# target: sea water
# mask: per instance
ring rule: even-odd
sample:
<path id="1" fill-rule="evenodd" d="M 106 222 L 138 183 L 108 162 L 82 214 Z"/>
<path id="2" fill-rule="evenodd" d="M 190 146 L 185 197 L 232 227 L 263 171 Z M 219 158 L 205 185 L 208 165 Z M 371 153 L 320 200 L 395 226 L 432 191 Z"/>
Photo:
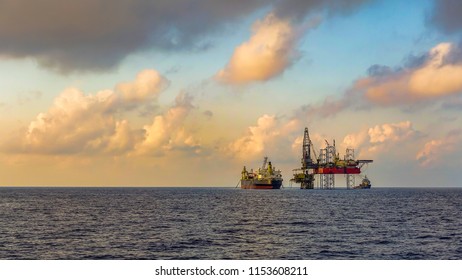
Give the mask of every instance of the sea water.
<path id="1" fill-rule="evenodd" d="M 298 189 L 264 190 L 244 190 L 232 188 L 4 188 L 0 189 L 0 259 L 325 259 L 462 259 L 462 188 L 374 188 L 370 190 L 302 190 Z"/>

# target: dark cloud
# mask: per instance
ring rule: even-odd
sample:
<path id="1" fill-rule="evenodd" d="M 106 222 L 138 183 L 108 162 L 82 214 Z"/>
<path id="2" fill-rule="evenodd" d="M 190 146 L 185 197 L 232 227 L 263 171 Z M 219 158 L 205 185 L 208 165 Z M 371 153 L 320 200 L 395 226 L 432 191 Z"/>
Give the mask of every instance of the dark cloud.
<path id="1" fill-rule="evenodd" d="M 429 18 L 430 23 L 434 24 L 437 28 L 446 33 L 462 33 L 462 1 L 458 0 L 435 0 L 433 8 Z"/>
<path id="2" fill-rule="evenodd" d="M 371 66 L 370 66 L 367 71 L 368 75 L 374 77 L 378 77 L 382 76 L 389 75 L 394 72 L 390 67 L 382 65 L 375 64 Z"/>
<path id="3" fill-rule="evenodd" d="M 452 49 L 450 53 L 444 58 L 443 63 L 446 64 L 461 64 L 462 62 L 462 42 L 457 43 L 459 44 L 454 44 Z"/>
<path id="4" fill-rule="evenodd" d="M 442 103 L 441 108 L 444 110 L 449 110 L 462 111 L 462 96 L 454 96 Z"/>
<path id="5" fill-rule="evenodd" d="M 207 119 L 211 119 L 214 115 L 214 114 L 211 110 L 207 110 L 203 112 L 203 114 Z"/>
<path id="6" fill-rule="evenodd" d="M 295 111 L 295 115 L 300 119 L 306 119 L 312 121 L 319 119 L 323 119 L 327 118 L 334 117 L 338 114 L 348 110 L 358 111 L 362 111 L 371 109 L 359 93 L 354 90 L 349 89 L 345 91 L 342 95 L 336 96 L 328 96 L 321 102 L 316 104 L 312 104 L 304 105 L 300 107 Z"/>
<path id="7" fill-rule="evenodd" d="M 330 15 L 338 14 L 339 13 L 343 14 L 347 14 L 353 11 L 358 6 L 364 3 L 370 1 L 368 0 L 303 0 L 280 0 L 275 2 L 275 10 L 277 15 L 282 17 L 303 18 L 312 11 L 324 10 Z"/>
<path id="8" fill-rule="evenodd" d="M 77 1 L 65 0 L 0 0 L 0 56 L 18 58 L 31 57 L 36 59 L 41 66 L 61 72 L 82 71 L 100 71 L 115 68 L 128 54 L 150 48 L 154 48 L 162 51 L 201 50 L 211 47 L 207 37 L 225 27 L 239 18 L 263 8 L 273 8 L 277 14 L 295 18 L 304 16 L 314 9 L 325 8 L 329 11 L 347 11 L 365 1 L 355 0 L 344 1 L 264 0 L 245 0 L 227 1 L 205 0 L 151 0 L 81 0 Z"/>
<path id="9" fill-rule="evenodd" d="M 428 60 L 430 58 L 428 54 L 414 55 L 416 54 L 410 54 L 409 56 L 404 59 L 404 68 L 410 69 L 417 68 L 418 68 L 425 64 Z"/>
<path id="10" fill-rule="evenodd" d="M 152 47 L 164 50 L 180 50 L 201 48 L 206 44 L 201 41 L 205 35 L 221 27 L 226 23 L 252 11 L 259 7 L 263 1 L 259 0 L 241 1 L 228 1 L 158 0 L 154 1 L 138 0 L 127 1 L 121 0 L 84 0 L 74 1 L 52 0 L 0 0 L 0 54 L 12 57 L 35 57 L 42 66 L 65 72 L 73 70 L 102 70 L 114 67 L 130 53 Z"/>
<path id="11" fill-rule="evenodd" d="M 392 68 L 388 66 L 374 64 L 367 69 L 368 76 L 373 77 L 390 76 L 396 74 L 402 74 L 403 72 L 410 71 L 423 67 L 430 61 L 436 57 L 441 55 L 443 56 L 441 60 L 440 65 L 442 67 L 446 65 L 458 65 L 462 63 L 462 42 L 457 43 L 451 43 L 451 48 L 447 53 L 443 50 L 434 49 L 434 51 L 425 53 L 417 54 L 410 54 L 402 60 L 404 65 Z"/>

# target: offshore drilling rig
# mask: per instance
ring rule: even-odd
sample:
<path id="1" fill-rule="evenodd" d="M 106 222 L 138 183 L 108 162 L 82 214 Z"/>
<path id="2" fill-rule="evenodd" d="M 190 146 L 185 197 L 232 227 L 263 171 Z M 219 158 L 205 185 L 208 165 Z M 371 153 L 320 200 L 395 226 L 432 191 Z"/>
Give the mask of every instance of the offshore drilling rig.
<path id="1" fill-rule="evenodd" d="M 320 150 L 319 158 L 317 155 L 312 142 L 309 136 L 308 128 L 305 128 L 303 142 L 302 151 L 301 168 L 293 170 L 293 177 L 290 182 L 300 183 L 300 189 L 315 189 L 315 176 L 319 174 L 319 180 L 318 187 L 321 189 L 331 189 L 335 188 L 335 174 L 342 174 L 346 175 L 346 183 L 347 189 L 360 188 L 370 188 L 370 181 L 365 177 L 360 185 L 355 186 L 355 175 L 361 174 L 361 168 L 365 165 L 374 161 L 372 160 L 355 160 L 354 149 L 347 148 L 344 159 L 340 159 L 339 154 L 336 152 L 335 139 L 332 146 L 326 139 L 326 147 Z"/>

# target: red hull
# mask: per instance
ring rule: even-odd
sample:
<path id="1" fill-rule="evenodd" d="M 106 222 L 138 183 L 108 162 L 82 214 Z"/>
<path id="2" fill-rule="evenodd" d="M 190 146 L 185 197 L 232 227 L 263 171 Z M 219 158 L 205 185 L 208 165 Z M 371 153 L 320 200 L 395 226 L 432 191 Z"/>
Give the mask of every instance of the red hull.
<path id="1" fill-rule="evenodd" d="M 241 180 L 241 188 L 244 189 L 280 189 L 282 185 L 282 180 Z"/>
<path id="2" fill-rule="evenodd" d="M 250 185 L 246 186 L 242 186 L 243 189 L 273 189 L 273 186 L 271 185 Z"/>

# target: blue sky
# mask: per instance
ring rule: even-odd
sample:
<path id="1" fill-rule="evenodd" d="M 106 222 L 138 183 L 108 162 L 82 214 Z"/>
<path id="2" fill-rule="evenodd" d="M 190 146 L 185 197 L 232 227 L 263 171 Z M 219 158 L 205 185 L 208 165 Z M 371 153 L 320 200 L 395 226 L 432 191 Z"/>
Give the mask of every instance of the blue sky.
<path id="1" fill-rule="evenodd" d="M 347 147 L 355 148 L 358 157 L 375 159 L 368 171 L 374 184 L 380 186 L 457 186 L 461 179 L 455 167 L 462 153 L 460 119 L 462 84 L 461 29 L 462 5 L 450 0 L 402 1 L 238 1 L 234 3 L 203 0 L 192 9 L 190 0 L 143 2 L 134 1 L 128 6 L 122 1 L 111 2 L 106 14 L 90 13 L 84 22 L 79 14 L 97 10 L 93 1 L 78 2 L 72 9 L 57 1 L 37 2 L 33 8 L 22 0 L 15 6 L 3 0 L 0 54 L 0 130 L 4 136 L 0 144 L 0 174 L 4 185 L 69 185 L 232 186 L 243 165 L 257 166 L 267 154 L 282 171 L 286 183 L 299 163 L 300 140 L 305 126 L 309 127 L 317 149 L 322 148 L 325 139 L 335 139 L 340 153 Z M 64 15 L 51 19 L 45 17 L 49 13 Z M 449 7 L 454 13 L 442 17 Z M 25 23 L 18 20 L 26 17 L 31 19 Z M 370 72 L 373 65 L 381 71 Z"/>

